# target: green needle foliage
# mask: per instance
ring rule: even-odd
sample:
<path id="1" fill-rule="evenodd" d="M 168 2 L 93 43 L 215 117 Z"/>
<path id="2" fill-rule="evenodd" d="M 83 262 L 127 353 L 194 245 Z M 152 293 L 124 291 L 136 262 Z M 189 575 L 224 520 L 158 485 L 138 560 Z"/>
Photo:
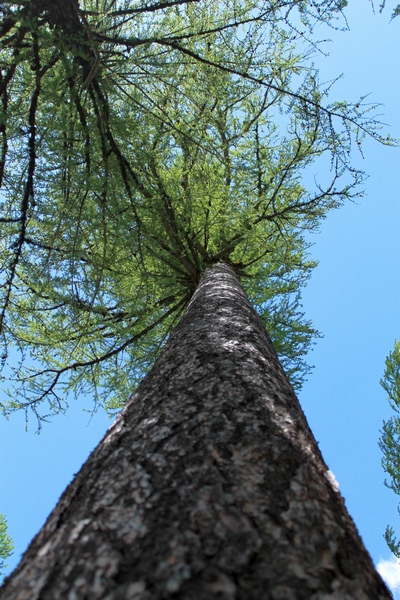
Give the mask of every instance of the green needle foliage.
<path id="1" fill-rule="evenodd" d="M 391 489 L 398 495 L 400 495 L 400 339 L 395 344 L 394 348 L 387 358 L 385 372 L 381 384 L 388 395 L 389 402 L 395 414 L 388 420 L 383 423 L 382 434 L 379 443 L 381 449 L 383 453 L 382 464 L 385 471 L 389 476 L 389 480 L 385 480 L 385 485 Z M 396 539 L 393 526 L 388 526 L 385 533 L 385 539 L 390 549 L 396 557 L 400 558 L 400 541 Z"/>
<path id="2" fill-rule="evenodd" d="M 301 312 L 300 291 L 315 264 L 308 258 L 305 233 L 316 229 L 329 210 L 358 195 L 363 174 L 350 166 L 350 151 L 367 135 L 386 143 L 373 116 L 375 106 L 330 101 L 330 86 L 322 87 L 308 54 L 319 49 L 312 32 L 315 25 L 343 26 L 344 0 L 218 0 L 179 0 L 149 3 L 131 0 L 24 0 L 1 3 L 0 42 L 1 51 L 0 268 L 0 324 L 4 381 L 8 381 L 10 400 L 2 400 L 2 411 L 32 410 L 39 420 L 66 408 L 68 392 L 91 394 L 96 404 L 106 404 L 110 410 L 121 406 L 152 363 L 185 308 L 205 268 L 224 260 L 237 271 L 250 297 L 267 326 L 293 384 L 299 387 L 310 369 L 304 358 L 317 333 Z"/>
<path id="3" fill-rule="evenodd" d="M 392 19 L 400 15 L 400 4 L 397 5 L 397 6 L 393 8 L 391 18 Z M 383 11 L 386 6 L 386 2 L 387 1 L 383 0 L 382 1 L 379 7 L 381 13 Z M 373 7 L 374 5 L 374 4 L 372 0 L 371 1 Z"/>
<path id="4" fill-rule="evenodd" d="M 0 514 L 0 576 L 2 570 L 8 566 L 3 562 L 13 554 L 14 545 L 12 540 L 7 533 L 7 521 L 4 515 Z"/>

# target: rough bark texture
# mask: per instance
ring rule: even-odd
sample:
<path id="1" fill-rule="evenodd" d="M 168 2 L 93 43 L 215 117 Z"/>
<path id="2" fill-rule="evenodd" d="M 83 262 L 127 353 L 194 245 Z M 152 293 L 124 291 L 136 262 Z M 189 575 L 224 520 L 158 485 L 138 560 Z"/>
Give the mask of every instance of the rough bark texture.
<path id="1" fill-rule="evenodd" d="M 233 272 L 224 264 L 207 271 L 181 321 L 156 364 L 69 487 L 0 593 L 1 600 L 107 599 L 258 600 L 319 600 L 390 599 L 390 594 L 376 571 L 333 483 L 298 402 L 284 374 L 263 325 L 250 304 Z"/>

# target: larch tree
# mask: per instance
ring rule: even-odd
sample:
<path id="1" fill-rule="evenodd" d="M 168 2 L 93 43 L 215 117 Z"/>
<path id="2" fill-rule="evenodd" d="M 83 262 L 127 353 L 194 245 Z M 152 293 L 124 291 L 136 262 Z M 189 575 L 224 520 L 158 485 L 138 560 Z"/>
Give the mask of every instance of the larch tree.
<path id="1" fill-rule="evenodd" d="M 261 322 L 267 327 L 290 381 L 299 388 L 309 369 L 304 357 L 317 333 L 301 312 L 300 292 L 314 265 L 308 258 L 304 232 L 315 230 L 329 210 L 358 195 L 363 174 L 351 167 L 350 154 L 366 134 L 384 142 L 371 104 L 329 101 L 331 85 L 323 88 L 307 55 L 320 47 L 312 35 L 315 25 L 340 26 L 346 1 L 251 0 L 233 1 L 178 0 L 149 4 L 125 0 L 25 0 L 1 3 L 1 159 L 0 324 L 4 381 L 9 381 L 8 400 L 1 400 L 4 414 L 21 409 L 41 419 L 66 409 L 68 393 L 87 393 L 110 410 L 121 408 L 169 339 L 159 359 L 48 521 L 1 597 L 26 598 L 83 597 L 98 598 L 293 598 L 389 598 L 362 545 L 334 487 L 293 393 L 282 372 Z M 252 312 L 236 277 L 241 281 L 259 316 Z M 66 543 L 72 554 L 64 562 Z"/>
<path id="2" fill-rule="evenodd" d="M 0 514 L 0 572 L 7 567 L 5 560 L 10 557 L 13 553 L 14 544 L 11 538 L 7 532 L 7 521 L 4 515 Z"/>
<path id="3" fill-rule="evenodd" d="M 391 489 L 398 495 L 400 495 L 400 392 L 400 341 L 397 340 L 392 351 L 387 358 L 385 371 L 382 379 L 381 384 L 388 395 L 388 399 L 394 414 L 388 420 L 383 422 L 382 433 L 379 444 L 383 454 L 382 463 L 383 468 L 390 479 L 385 480 L 385 485 Z M 395 556 L 400 557 L 400 542 L 396 537 L 394 527 L 388 525 L 385 534 L 385 538 L 388 545 Z"/>

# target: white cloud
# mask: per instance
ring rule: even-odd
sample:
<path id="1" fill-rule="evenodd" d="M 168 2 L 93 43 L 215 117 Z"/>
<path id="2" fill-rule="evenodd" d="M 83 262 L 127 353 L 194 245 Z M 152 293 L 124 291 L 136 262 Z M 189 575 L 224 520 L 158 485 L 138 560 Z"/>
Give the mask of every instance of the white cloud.
<path id="1" fill-rule="evenodd" d="M 376 567 L 381 576 L 382 577 L 393 594 L 394 600 L 400 600 L 400 560 L 393 556 L 387 560 L 381 559 Z"/>

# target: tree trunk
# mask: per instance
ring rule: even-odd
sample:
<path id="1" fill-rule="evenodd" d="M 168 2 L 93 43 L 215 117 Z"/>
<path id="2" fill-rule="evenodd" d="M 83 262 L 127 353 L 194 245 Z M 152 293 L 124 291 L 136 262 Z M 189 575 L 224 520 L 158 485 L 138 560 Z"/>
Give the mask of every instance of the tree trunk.
<path id="1" fill-rule="evenodd" d="M 258 600 L 320 600 L 389 599 L 391 595 L 380 578 L 335 487 L 295 395 L 282 370 L 267 333 L 231 269 L 222 263 L 206 272 L 181 321 L 170 338 L 158 361 L 62 496 L 58 504 L 0 593 L 1 600 L 107 599 Z"/>

